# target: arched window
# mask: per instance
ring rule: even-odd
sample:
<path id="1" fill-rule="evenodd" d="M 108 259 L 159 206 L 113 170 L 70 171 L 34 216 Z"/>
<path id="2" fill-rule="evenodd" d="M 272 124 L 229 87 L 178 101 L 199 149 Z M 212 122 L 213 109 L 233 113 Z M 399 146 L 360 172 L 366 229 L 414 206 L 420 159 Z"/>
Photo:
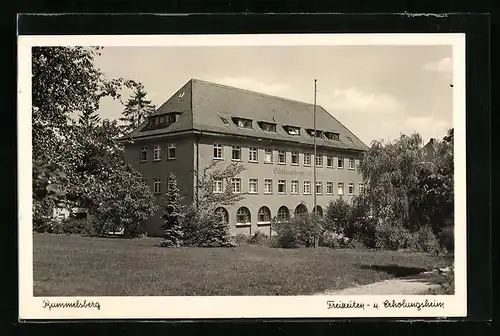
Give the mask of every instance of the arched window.
<path id="1" fill-rule="evenodd" d="M 222 221 L 227 224 L 228 222 L 229 224 L 229 216 L 228 212 L 225 208 L 221 207 L 219 207 L 215 209 L 215 213 L 220 216 Z"/>
<path id="2" fill-rule="evenodd" d="M 302 216 L 306 215 L 309 212 L 304 204 L 300 204 L 296 207 L 295 212 L 295 216 L 299 217 Z"/>
<path id="3" fill-rule="evenodd" d="M 286 206 L 282 206 L 278 209 L 277 216 L 277 220 L 280 221 L 284 221 L 289 220 L 290 216 L 289 210 Z"/>
<path id="4" fill-rule="evenodd" d="M 314 213 L 320 217 L 323 217 L 323 208 L 322 210 L 321 206 L 317 205 L 313 211 L 313 213 Z"/>
<path id="5" fill-rule="evenodd" d="M 237 211 L 236 216 L 236 220 L 237 224 L 246 224 L 251 223 L 251 214 L 249 209 L 245 207 L 240 207 Z"/>
<path id="6" fill-rule="evenodd" d="M 269 208 L 265 206 L 264 206 L 260 208 L 258 212 L 258 222 L 261 223 L 269 223 L 271 220 L 271 212 Z"/>

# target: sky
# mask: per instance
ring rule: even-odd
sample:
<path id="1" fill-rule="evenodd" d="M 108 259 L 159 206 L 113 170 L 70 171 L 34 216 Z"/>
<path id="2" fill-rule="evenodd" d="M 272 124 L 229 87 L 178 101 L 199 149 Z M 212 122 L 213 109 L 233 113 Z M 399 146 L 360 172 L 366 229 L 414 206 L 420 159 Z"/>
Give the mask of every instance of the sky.
<path id="1" fill-rule="evenodd" d="M 314 79 L 317 79 L 317 104 L 322 106 L 368 145 L 374 140 L 392 141 L 401 134 L 420 133 L 425 144 L 432 137 L 441 139 L 452 126 L 453 109 L 451 84 L 453 75 L 452 46 L 199 46 L 177 47 L 105 47 L 95 63 L 107 77 L 135 79 L 143 84 L 150 100 L 158 107 L 192 78 L 223 84 L 301 101 L 314 103 Z M 102 102 L 99 112 L 103 118 L 119 118 L 124 106 L 108 98 Z"/>

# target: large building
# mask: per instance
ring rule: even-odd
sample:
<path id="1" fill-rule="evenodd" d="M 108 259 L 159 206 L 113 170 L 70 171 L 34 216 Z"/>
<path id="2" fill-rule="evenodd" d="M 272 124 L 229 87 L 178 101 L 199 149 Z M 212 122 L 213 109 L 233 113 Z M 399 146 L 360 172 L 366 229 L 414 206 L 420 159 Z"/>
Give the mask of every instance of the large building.
<path id="1" fill-rule="evenodd" d="M 169 174 L 174 172 L 186 202 L 194 202 L 197 173 L 217 160 L 223 166 L 235 162 L 241 163 L 246 169 L 229 182 L 234 192 L 245 194 L 243 200 L 236 204 L 219 209 L 226 217 L 232 234 L 252 234 L 258 230 L 266 233 L 270 231 L 270 221 L 272 217 L 285 218 L 300 213 L 313 211 L 313 193 L 316 192 L 317 213 L 321 214 L 330 200 L 342 197 L 348 202 L 363 189 L 362 179 L 357 167 L 367 146 L 321 106 L 316 106 L 316 140 L 317 156 L 314 158 L 314 143 L 313 104 L 296 101 L 203 81 L 192 78 L 157 110 L 152 116 L 132 133 L 133 142 L 126 147 L 127 160 L 142 174 L 146 182 L 158 196 L 158 202 L 163 205 L 162 198 L 166 191 Z M 161 214 L 157 214 L 145 224 L 148 235 L 161 236 Z M 226 187 L 223 181 L 214 181 L 214 192 L 223 192 Z M 313 186 L 313 165 L 316 165 L 316 186 Z"/>

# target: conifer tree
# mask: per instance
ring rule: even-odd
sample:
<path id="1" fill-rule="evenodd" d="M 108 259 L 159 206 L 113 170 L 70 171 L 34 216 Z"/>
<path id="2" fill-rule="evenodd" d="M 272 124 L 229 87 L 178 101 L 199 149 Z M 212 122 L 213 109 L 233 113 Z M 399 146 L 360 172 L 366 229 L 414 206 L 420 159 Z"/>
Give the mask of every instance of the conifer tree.
<path id="1" fill-rule="evenodd" d="M 151 104 L 151 100 L 146 99 L 147 93 L 145 90 L 143 85 L 136 82 L 134 91 L 131 97 L 126 104 L 123 112 L 123 116 L 119 120 L 123 123 L 122 127 L 122 131 L 124 134 L 128 134 L 131 132 L 147 119 L 155 110 L 155 106 Z"/>
<path id="2" fill-rule="evenodd" d="M 183 202 L 183 198 L 179 189 L 176 176 L 172 173 L 170 173 L 167 188 L 167 192 L 165 195 L 165 210 L 163 214 L 163 229 L 166 230 L 164 239 L 161 245 L 165 247 L 178 247 L 182 245 L 183 234 L 182 229 L 181 222 L 184 216 L 185 211 Z"/>

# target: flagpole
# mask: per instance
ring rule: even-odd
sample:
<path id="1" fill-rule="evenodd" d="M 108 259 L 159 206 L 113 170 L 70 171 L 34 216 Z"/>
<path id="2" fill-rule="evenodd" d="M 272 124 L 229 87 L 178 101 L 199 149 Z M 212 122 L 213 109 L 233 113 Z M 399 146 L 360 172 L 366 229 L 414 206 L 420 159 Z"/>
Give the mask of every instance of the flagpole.
<path id="1" fill-rule="evenodd" d="M 314 79 L 314 101 L 313 114 L 314 134 L 314 139 L 313 137 L 314 144 L 314 151 L 313 172 L 313 214 L 316 215 L 316 207 L 317 203 L 316 198 L 316 154 L 317 156 L 316 147 L 316 138 L 317 134 L 316 129 L 316 106 L 317 84 L 317 79 Z"/>

